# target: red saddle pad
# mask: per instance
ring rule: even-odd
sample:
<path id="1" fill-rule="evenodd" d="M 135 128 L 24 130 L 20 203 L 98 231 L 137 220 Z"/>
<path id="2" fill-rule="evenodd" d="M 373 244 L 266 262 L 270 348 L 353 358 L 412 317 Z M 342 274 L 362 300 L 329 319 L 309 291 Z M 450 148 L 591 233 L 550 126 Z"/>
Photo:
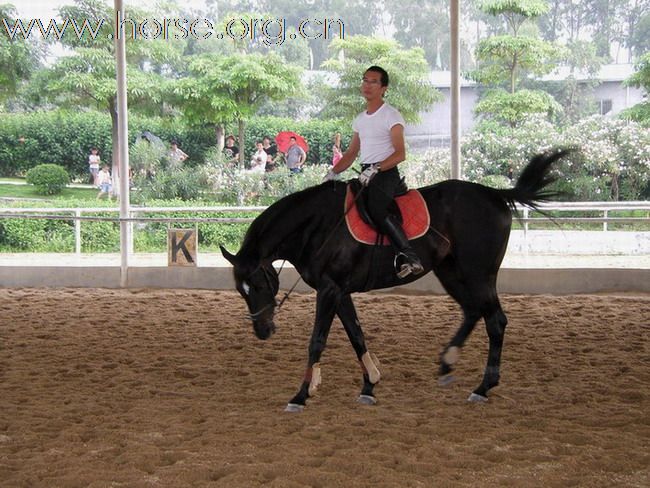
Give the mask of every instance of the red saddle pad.
<path id="1" fill-rule="evenodd" d="M 409 241 L 423 236 L 428 231 L 430 223 L 430 216 L 424 200 L 419 191 L 415 190 L 410 190 L 405 195 L 397 197 L 396 200 L 403 218 L 403 222 L 402 226 Z M 349 231 L 354 238 L 361 243 L 373 245 L 377 242 L 378 236 L 378 232 L 367 224 L 362 220 L 354 200 L 354 195 L 348 186 L 345 202 L 346 222 Z M 379 244 L 386 245 L 391 244 L 385 235 Z"/>

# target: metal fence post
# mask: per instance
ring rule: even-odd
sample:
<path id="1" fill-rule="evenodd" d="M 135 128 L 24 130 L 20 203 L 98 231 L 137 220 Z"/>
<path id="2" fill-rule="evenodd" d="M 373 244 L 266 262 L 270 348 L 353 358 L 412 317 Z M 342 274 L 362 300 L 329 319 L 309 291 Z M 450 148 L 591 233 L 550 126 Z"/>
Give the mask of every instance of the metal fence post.
<path id="1" fill-rule="evenodd" d="M 524 228 L 525 232 L 528 232 L 529 228 L 529 224 L 527 220 L 529 217 L 529 209 L 526 207 L 525 206 L 523 211 L 524 215 Z"/>
<path id="2" fill-rule="evenodd" d="M 75 253 L 80 256 L 81 253 L 81 221 L 79 217 L 81 217 L 82 209 L 75 209 L 75 217 L 77 217 L 74 222 L 75 234 Z"/>

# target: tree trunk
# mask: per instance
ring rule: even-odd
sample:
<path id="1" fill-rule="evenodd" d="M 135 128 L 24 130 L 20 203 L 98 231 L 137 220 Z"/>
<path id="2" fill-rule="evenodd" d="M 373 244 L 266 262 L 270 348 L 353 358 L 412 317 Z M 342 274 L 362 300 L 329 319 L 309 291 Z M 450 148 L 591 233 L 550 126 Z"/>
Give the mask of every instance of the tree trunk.
<path id="1" fill-rule="evenodd" d="M 611 193 L 612 200 L 617 201 L 619 200 L 619 189 L 618 178 L 618 174 L 613 174 L 612 176 Z"/>
<path id="2" fill-rule="evenodd" d="M 215 125 L 215 130 L 216 142 L 219 153 L 223 150 L 225 143 L 225 133 L 224 126 L 220 124 Z"/>
<path id="3" fill-rule="evenodd" d="M 239 143 L 239 165 L 242 169 L 244 166 L 244 160 L 245 138 L 245 132 L 244 134 L 245 127 L 245 123 L 243 119 L 238 119 L 238 127 L 239 135 L 238 133 Z"/>

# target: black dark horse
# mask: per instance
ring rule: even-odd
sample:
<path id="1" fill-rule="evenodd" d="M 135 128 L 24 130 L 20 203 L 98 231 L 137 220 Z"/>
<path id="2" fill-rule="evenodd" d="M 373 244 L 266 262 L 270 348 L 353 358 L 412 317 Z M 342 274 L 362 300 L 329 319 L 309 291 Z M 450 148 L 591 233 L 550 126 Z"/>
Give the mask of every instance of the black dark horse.
<path id="1" fill-rule="evenodd" d="M 274 317 L 279 280 L 272 263 L 279 259 L 291 262 L 304 281 L 317 291 L 315 320 L 309 348 L 306 373 L 299 391 L 289 402 L 287 411 L 301 411 L 320 381 L 319 362 L 335 315 L 339 316 L 363 369 L 363 386 L 359 402 L 375 404 L 373 389 L 381 376 L 367 349 L 350 293 L 403 285 L 422 276 L 399 279 L 394 271 L 394 250 L 389 246 L 374 247 L 355 241 L 343 221 L 346 186 L 343 182 L 328 182 L 282 198 L 256 218 L 249 228 L 240 251 L 234 256 L 222 247 L 223 255 L 233 264 L 236 287 L 247 303 L 255 333 L 259 339 L 268 339 L 275 330 Z M 554 180 L 549 174 L 552 163 L 565 155 L 565 151 L 553 151 L 533 157 L 512 189 L 499 190 L 459 180 L 450 180 L 420 189 L 431 216 L 430 232 L 412 242 L 427 272 L 432 270 L 446 290 L 461 306 L 464 316 L 462 324 L 440 356 L 441 384 L 448 379 L 461 348 L 480 318 L 484 319 L 489 339 L 489 351 L 483 380 L 470 396 L 469 401 L 486 401 L 489 390 L 498 384 L 501 353 L 507 319 L 501 307 L 496 288 L 497 274 L 506 251 L 512 220 L 512 211 L 517 203 L 535 208 L 536 203 L 549 197 L 544 188 Z"/>

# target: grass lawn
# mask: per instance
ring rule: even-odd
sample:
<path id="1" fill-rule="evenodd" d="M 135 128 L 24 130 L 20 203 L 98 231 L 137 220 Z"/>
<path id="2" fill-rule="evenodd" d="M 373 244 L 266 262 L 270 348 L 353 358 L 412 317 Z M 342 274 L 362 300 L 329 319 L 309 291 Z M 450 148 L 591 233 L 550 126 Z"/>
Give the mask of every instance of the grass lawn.
<path id="1" fill-rule="evenodd" d="M 0 197 L 40 199 L 48 201 L 65 200 L 75 199 L 76 200 L 85 200 L 94 201 L 99 190 L 89 188 L 65 188 L 60 194 L 45 196 L 37 193 L 34 186 L 28 185 L 4 184 L 0 183 Z M 2 179 L 6 181 L 8 179 Z M 17 179 L 16 181 L 21 181 Z"/>

